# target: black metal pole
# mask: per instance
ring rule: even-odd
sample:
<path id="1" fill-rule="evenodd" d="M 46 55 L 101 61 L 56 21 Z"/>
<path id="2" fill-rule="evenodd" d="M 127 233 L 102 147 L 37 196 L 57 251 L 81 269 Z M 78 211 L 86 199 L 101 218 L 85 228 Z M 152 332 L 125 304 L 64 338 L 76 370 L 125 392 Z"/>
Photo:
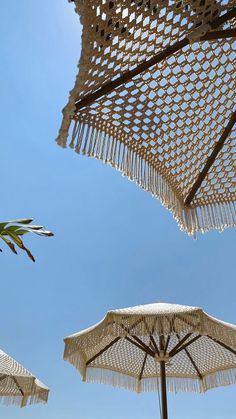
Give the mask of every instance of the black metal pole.
<path id="1" fill-rule="evenodd" d="M 162 411 L 162 419 L 168 419 L 167 402 L 166 383 L 166 378 L 165 365 L 165 361 L 160 361 L 160 368 L 161 386 L 161 393 Z"/>

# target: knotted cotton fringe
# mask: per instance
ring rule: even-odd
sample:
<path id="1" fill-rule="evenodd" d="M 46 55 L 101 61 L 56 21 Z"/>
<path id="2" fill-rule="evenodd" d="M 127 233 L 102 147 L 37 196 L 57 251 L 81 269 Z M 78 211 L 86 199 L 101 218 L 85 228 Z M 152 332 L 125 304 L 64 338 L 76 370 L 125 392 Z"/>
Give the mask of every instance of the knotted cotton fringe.
<path id="1" fill-rule="evenodd" d="M 194 235 L 199 231 L 203 233 L 213 229 L 222 231 L 226 228 L 236 226 L 236 202 L 221 202 L 195 207 L 185 207 L 183 202 L 177 192 L 150 162 L 146 161 L 136 150 L 132 150 L 125 142 L 120 140 L 113 134 L 109 134 L 103 127 L 99 129 L 89 124 L 76 120 L 74 124 L 70 146 L 78 153 L 88 156 L 94 157 L 114 167 L 145 190 L 150 192 L 154 197 L 159 199 L 162 204 L 171 211 L 181 230 L 185 232 L 189 235 Z M 65 148 L 67 144 L 67 139 L 74 107 L 72 102 L 70 112 L 67 108 L 64 117 L 57 141 L 59 145 Z"/>
<path id="2" fill-rule="evenodd" d="M 130 375 L 124 374 L 122 372 L 114 371 L 104 368 L 90 367 L 86 368 L 86 364 L 80 354 L 78 352 L 66 358 L 72 365 L 76 366 L 82 377 L 83 381 L 90 383 L 106 384 L 132 391 L 137 393 L 146 392 L 154 392 L 159 391 L 160 385 L 160 377 L 154 377 L 139 379 Z M 234 384 L 236 383 L 236 368 L 231 368 L 221 371 L 215 371 L 203 377 L 203 380 L 193 377 L 181 377 L 177 376 L 167 377 L 166 380 L 167 390 L 174 393 L 181 392 L 195 392 L 202 393 L 212 388 Z"/>
<path id="3" fill-rule="evenodd" d="M 105 369 L 93 368 L 89 367 L 86 372 L 86 377 L 85 381 L 89 383 L 108 384 L 113 386 L 113 387 L 126 389 L 137 393 L 148 392 L 157 392 L 161 387 L 160 377 L 143 378 L 142 381 L 135 377 L 120 373 L 120 372 Z M 198 379 L 175 377 L 167 377 L 166 380 L 167 391 L 176 393 L 179 392 L 201 392 L 201 384 Z"/>
<path id="4" fill-rule="evenodd" d="M 0 394 L 0 403 L 6 405 L 6 406 L 13 405 L 17 406 L 24 407 L 27 405 L 29 405 L 37 403 L 47 403 L 48 397 L 48 392 L 47 390 L 43 390 L 34 394 L 22 396 L 18 395 L 6 396 L 1 396 Z"/>

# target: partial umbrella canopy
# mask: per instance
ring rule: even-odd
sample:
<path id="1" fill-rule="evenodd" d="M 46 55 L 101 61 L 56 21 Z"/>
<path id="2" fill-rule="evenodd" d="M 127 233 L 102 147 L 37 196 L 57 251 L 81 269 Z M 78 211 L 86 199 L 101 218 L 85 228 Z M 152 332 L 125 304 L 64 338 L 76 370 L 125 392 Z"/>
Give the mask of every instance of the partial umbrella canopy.
<path id="1" fill-rule="evenodd" d="M 139 306 L 109 311 L 101 322 L 85 330 L 65 338 L 65 344 L 64 359 L 68 361 L 78 369 L 84 381 L 89 382 L 104 383 L 138 392 L 162 390 L 162 406 L 163 418 L 167 419 L 167 410 L 166 389 L 174 392 L 185 391 L 202 392 L 215 387 L 236 383 L 236 326 L 221 321 L 205 313 L 201 308 L 163 303 L 155 303 Z"/>
<path id="2" fill-rule="evenodd" d="M 28 404 L 41 403 L 39 402 L 46 403 L 48 398 L 49 389 L 27 370 L 20 364 L 4 352 L 0 350 L 0 400 L 4 403 L 8 405 L 12 404 L 19 405 L 22 407 L 26 406 Z"/>
<path id="3" fill-rule="evenodd" d="M 67 105 L 63 111 L 64 117 L 57 141 L 64 148 L 68 143 L 76 152 L 97 158 L 114 167 L 160 200 L 172 213 L 182 230 L 189 234 L 228 227 L 236 225 L 235 151 L 236 131 L 236 74 L 235 70 L 236 32 L 236 13 L 235 0 L 122 0 L 117 1 L 103 0 L 72 0 L 83 24 L 82 50 L 78 75 Z"/>

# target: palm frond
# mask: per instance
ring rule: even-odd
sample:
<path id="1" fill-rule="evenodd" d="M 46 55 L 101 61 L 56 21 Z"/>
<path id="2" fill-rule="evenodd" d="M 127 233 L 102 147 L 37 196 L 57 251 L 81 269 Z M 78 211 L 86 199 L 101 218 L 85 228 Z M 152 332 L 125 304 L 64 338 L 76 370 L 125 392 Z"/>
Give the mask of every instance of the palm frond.
<path id="1" fill-rule="evenodd" d="M 0 222 L 0 237 L 10 249 L 13 253 L 17 254 L 16 247 L 17 247 L 26 252 L 27 255 L 34 263 L 35 261 L 34 257 L 29 249 L 25 246 L 23 242 L 22 237 L 28 233 L 36 234 L 41 236 L 50 237 L 54 235 L 51 231 L 44 230 L 43 226 L 39 225 L 35 225 L 31 224 L 34 219 L 28 218 L 24 218 L 20 219 L 12 220 L 4 222 Z"/>

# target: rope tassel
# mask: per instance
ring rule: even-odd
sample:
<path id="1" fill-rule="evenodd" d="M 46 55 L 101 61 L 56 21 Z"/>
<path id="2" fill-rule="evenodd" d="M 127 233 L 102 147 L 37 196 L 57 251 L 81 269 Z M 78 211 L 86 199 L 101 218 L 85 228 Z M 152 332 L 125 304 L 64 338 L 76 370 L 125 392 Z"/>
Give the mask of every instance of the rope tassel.
<path id="1" fill-rule="evenodd" d="M 141 156 L 138 149 L 134 150 L 130 149 L 123 139 L 120 141 L 115 134 L 111 135 L 103 130 L 81 122 L 76 119 L 71 137 L 70 147 L 74 149 L 77 153 L 98 159 L 110 165 L 118 170 L 129 179 L 145 190 L 150 192 L 154 197 L 159 199 L 162 204 L 170 211 L 177 222 L 181 230 L 190 235 L 194 235 L 198 232 L 205 233 L 212 229 L 222 231 L 226 228 L 236 226 L 236 209 L 235 202 L 221 202 L 208 204 L 197 207 L 186 207 L 183 201 L 176 190 L 154 165 Z M 63 121 L 61 132 L 57 140 L 58 144 L 65 148 L 66 144 L 66 138 Z"/>

